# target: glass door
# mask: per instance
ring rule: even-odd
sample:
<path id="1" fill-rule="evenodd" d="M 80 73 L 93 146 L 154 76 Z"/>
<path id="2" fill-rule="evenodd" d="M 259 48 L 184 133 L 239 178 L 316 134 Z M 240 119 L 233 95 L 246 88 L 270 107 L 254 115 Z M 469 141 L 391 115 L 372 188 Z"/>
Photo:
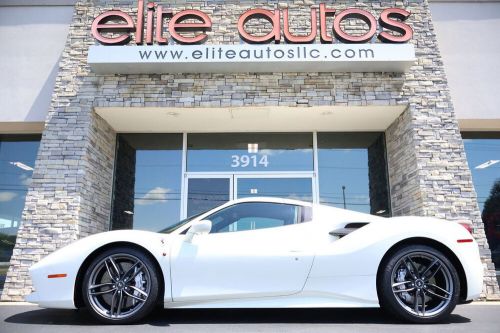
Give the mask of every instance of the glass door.
<path id="1" fill-rule="evenodd" d="M 312 176 L 302 175 L 262 175 L 235 175 L 235 198 L 260 197 L 273 197 L 293 199 L 305 201 L 313 202 L 313 188 L 314 184 Z"/>
<path id="2" fill-rule="evenodd" d="M 197 174 L 187 176 L 186 182 L 187 188 L 187 197 L 185 201 L 185 217 L 192 216 L 209 210 L 233 199 L 233 175 L 215 175 Z"/>
<path id="3" fill-rule="evenodd" d="M 228 201 L 240 198 L 255 197 L 272 197 L 293 199 L 312 202 L 314 201 L 315 185 L 312 174 L 221 174 L 195 173 L 186 175 L 186 191 L 187 195 L 184 201 L 183 218 L 198 214 L 218 206 Z"/>

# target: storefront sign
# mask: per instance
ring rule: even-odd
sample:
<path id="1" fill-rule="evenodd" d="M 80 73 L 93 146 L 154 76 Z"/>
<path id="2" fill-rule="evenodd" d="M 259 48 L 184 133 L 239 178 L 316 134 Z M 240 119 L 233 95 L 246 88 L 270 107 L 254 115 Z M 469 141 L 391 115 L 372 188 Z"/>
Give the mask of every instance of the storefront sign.
<path id="1" fill-rule="evenodd" d="M 410 44 L 394 45 L 408 42 L 413 36 L 413 29 L 404 22 L 410 15 L 408 11 L 398 8 L 389 8 L 382 11 L 378 20 L 383 30 L 377 36 L 381 43 L 364 44 L 371 40 L 377 32 L 377 21 L 374 15 L 364 9 L 350 8 L 338 11 L 323 4 L 310 9 L 310 28 L 307 34 L 293 34 L 290 30 L 291 19 L 287 10 L 250 9 L 242 13 L 235 28 L 245 44 L 231 45 L 200 45 L 208 40 L 207 31 L 212 29 L 211 17 L 199 10 L 181 10 L 176 13 L 153 2 L 147 3 L 145 12 L 144 0 L 138 0 L 136 23 L 129 14 L 119 10 L 113 10 L 102 13 L 92 23 L 92 34 L 100 43 L 108 46 L 91 46 L 87 62 L 96 73 L 201 73 L 224 72 L 293 72 L 312 71 L 316 72 L 349 71 L 367 72 L 382 71 L 400 72 L 409 68 L 414 63 L 414 48 Z M 368 28 L 365 34 L 351 34 L 342 29 L 341 21 L 354 18 L 364 21 Z M 262 18 L 270 23 L 270 30 L 257 33 L 247 30 L 247 22 Z M 332 27 L 327 27 L 327 17 L 333 17 Z M 132 40 L 133 33 L 135 46 L 123 46 Z M 319 36 L 322 44 L 310 44 Z M 165 32 L 164 22 L 168 18 L 168 26 Z M 170 39 L 178 44 L 168 45 Z"/>
<path id="2" fill-rule="evenodd" d="M 207 45 L 135 46 L 115 46 L 111 47 L 91 46 L 89 51 L 88 62 L 93 71 L 100 74 L 122 73 L 126 74 L 153 73 L 227 73 L 252 72 L 405 72 L 414 62 L 414 49 L 412 44 L 294 44 L 266 45 L 242 44 L 244 45 Z"/>

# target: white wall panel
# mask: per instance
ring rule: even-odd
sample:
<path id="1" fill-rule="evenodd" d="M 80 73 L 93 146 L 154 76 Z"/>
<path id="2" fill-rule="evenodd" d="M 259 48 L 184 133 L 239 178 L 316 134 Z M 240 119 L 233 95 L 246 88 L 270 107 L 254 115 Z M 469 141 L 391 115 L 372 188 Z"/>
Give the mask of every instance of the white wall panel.
<path id="1" fill-rule="evenodd" d="M 469 119 L 500 119 L 500 110 L 498 100 L 500 89 L 500 2 L 480 3 L 436 3 L 431 2 L 430 6 L 438 41 L 451 91 L 452 99 L 457 116 L 460 120 Z"/>
<path id="2" fill-rule="evenodd" d="M 0 7 L 0 122 L 44 122 L 50 102 L 58 67 L 59 58 L 63 50 L 72 16 L 73 6 L 40 6 L 36 7 L 20 6 Z"/>

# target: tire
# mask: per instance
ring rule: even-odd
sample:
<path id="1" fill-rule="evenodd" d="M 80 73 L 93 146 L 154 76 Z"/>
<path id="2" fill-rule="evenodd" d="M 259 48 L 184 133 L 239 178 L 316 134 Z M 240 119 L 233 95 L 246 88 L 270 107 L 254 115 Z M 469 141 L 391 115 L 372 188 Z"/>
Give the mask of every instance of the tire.
<path id="1" fill-rule="evenodd" d="M 155 264 L 146 254 L 137 249 L 120 246 L 115 248 L 109 249 L 98 255 L 89 265 L 83 278 L 82 291 L 84 303 L 94 317 L 103 323 L 112 324 L 126 324 L 136 322 L 148 315 L 156 306 L 160 290 L 158 276 L 160 276 Z"/>
<path id="2" fill-rule="evenodd" d="M 383 310 L 403 321 L 415 323 L 433 323 L 440 322 L 448 318 L 450 314 L 454 309 L 459 299 L 460 287 L 460 281 L 457 271 L 452 263 L 443 253 L 432 247 L 424 245 L 408 245 L 400 248 L 382 263 L 382 270 L 379 276 L 378 287 L 379 301 Z"/>

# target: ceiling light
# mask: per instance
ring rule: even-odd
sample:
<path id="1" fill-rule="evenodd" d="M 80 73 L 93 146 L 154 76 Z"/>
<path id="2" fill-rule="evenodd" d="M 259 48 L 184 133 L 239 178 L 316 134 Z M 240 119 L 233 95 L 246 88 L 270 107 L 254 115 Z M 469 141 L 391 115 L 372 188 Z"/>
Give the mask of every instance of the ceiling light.
<path id="1" fill-rule="evenodd" d="M 9 162 L 10 164 L 27 171 L 31 171 L 35 170 L 31 167 L 21 162 L 17 161 L 18 162 Z"/>
<path id="2" fill-rule="evenodd" d="M 258 153 L 258 143 L 248 143 L 248 153 Z"/>
<path id="3" fill-rule="evenodd" d="M 500 162 L 500 160 L 490 160 L 488 161 L 483 163 L 475 167 L 475 169 L 484 169 L 489 167 Z"/>

